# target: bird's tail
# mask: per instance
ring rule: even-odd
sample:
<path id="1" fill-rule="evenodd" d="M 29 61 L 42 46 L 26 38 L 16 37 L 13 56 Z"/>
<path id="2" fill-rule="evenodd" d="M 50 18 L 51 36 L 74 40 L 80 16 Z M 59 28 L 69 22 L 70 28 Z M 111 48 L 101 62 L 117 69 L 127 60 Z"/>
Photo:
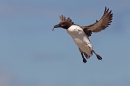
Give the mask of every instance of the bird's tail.
<path id="1" fill-rule="evenodd" d="M 91 51 L 91 55 L 87 55 L 85 52 L 84 55 L 86 58 L 87 59 L 89 59 L 93 54 Z"/>

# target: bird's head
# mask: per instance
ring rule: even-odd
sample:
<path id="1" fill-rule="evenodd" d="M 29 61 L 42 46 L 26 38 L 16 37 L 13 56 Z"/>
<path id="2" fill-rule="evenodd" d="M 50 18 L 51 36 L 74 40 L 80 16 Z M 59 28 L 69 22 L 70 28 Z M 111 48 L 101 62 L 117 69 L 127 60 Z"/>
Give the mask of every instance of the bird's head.
<path id="1" fill-rule="evenodd" d="M 65 19 L 67 18 L 62 15 L 61 17 L 60 15 L 60 20 L 61 20 L 59 24 L 55 25 L 52 30 L 54 30 L 54 28 L 60 28 L 67 29 L 73 24 L 74 24 L 70 18 Z"/>
<path id="2" fill-rule="evenodd" d="M 66 22 L 60 22 L 59 24 L 55 25 L 53 29 L 55 28 L 59 28 L 68 29 L 72 24 L 70 22 L 64 21 Z"/>

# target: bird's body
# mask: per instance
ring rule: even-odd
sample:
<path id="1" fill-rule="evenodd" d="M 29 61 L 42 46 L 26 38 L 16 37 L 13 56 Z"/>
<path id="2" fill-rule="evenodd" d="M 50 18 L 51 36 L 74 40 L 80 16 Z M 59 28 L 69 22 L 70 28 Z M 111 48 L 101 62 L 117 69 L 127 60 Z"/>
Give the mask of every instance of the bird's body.
<path id="1" fill-rule="evenodd" d="M 100 20 L 98 21 L 97 19 L 95 23 L 87 26 L 82 26 L 75 24 L 74 23 L 70 18 L 65 19 L 67 18 L 66 17 L 62 15 L 60 16 L 60 20 L 61 20 L 59 24 L 55 25 L 53 29 L 54 31 L 54 28 L 58 28 L 60 27 L 64 29 L 66 29 L 67 32 L 72 38 L 78 47 L 80 52 L 83 59 L 84 64 L 85 63 L 87 62 L 86 58 L 87 59 L 91 57 L 93 53 L 95 54 L 98 60 L 102 60 L 102 57 L 95 52 L 89 39 L 89 35 L 90 37 L 92 33 L 101 32 L 99 31 L 105 30 L 105 28 L 109 26 L 112 21 L 113 14 L 111 12 L 113 11 L 108 11 L 110 10 L 105 7 L 104 13 Z M 84 57 L 85 55 L 86 59 Z"/>
<path id="2" fill-rule="evenodd" d="M 74 25 L 70 26 L 67 30 L 67 32 L 72 38 L 82 53 L 86 53 L 88 56 L 88 58 L 91 57 L 92 53 L 92 45 L 88 37 L 84 32 L 81 27 L 76 25 Z"/>

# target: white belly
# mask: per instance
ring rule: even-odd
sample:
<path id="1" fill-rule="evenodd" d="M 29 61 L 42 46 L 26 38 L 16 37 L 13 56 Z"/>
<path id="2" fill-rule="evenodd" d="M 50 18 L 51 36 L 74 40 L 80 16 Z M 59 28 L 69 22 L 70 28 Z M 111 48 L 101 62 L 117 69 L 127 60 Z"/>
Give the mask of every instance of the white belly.
<path id="1" fill-rule="evenodd" d="M 70 36 L 71 36 L 78 47 L 80 48 L 81 52 L 83 52 L 87 54 L 89 56 L 91 56 L 92 46 L 88 38 L 82 29 L 83 28 L 78 27 L 80 26 L 73 26 L 75 25 L 71 26 L 70 29 L 69 27 L 67 31 Z"/>
<path id="2" fill-rule="evenodd" d="M 79 38 L 75 37 L 72 37 L 77 46 L 79 47 L 81 51 L 85 53 L 89 56 L 91 56 L 92 46 L 88 38 L 86 37 L 77 37 Z"/>

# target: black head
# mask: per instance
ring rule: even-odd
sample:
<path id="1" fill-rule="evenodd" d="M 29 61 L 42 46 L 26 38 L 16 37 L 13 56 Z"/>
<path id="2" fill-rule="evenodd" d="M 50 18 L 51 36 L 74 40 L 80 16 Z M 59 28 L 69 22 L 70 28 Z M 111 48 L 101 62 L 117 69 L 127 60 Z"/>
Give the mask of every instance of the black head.
<path id="1" fill-rule="evenodd" d="M 54 28 L 60 28 L 67 29 L 72 25 L 74 24 L 70 18 L 65 19 L 67 18 L 63 16 L 63 15 L 61 16 L 60 17 L 61 22 L 59 24 L 55 25 L 53 29 L 51 30 L 54 30 Z"/>
<path id="2" fill-rule="evenodd" d="M 72 24 L 71 23 L 66 21 L 67 22 L 61 22 L 58 24 L 53 27 L 55 28 L 59 28 L 68 29 Z"/>

